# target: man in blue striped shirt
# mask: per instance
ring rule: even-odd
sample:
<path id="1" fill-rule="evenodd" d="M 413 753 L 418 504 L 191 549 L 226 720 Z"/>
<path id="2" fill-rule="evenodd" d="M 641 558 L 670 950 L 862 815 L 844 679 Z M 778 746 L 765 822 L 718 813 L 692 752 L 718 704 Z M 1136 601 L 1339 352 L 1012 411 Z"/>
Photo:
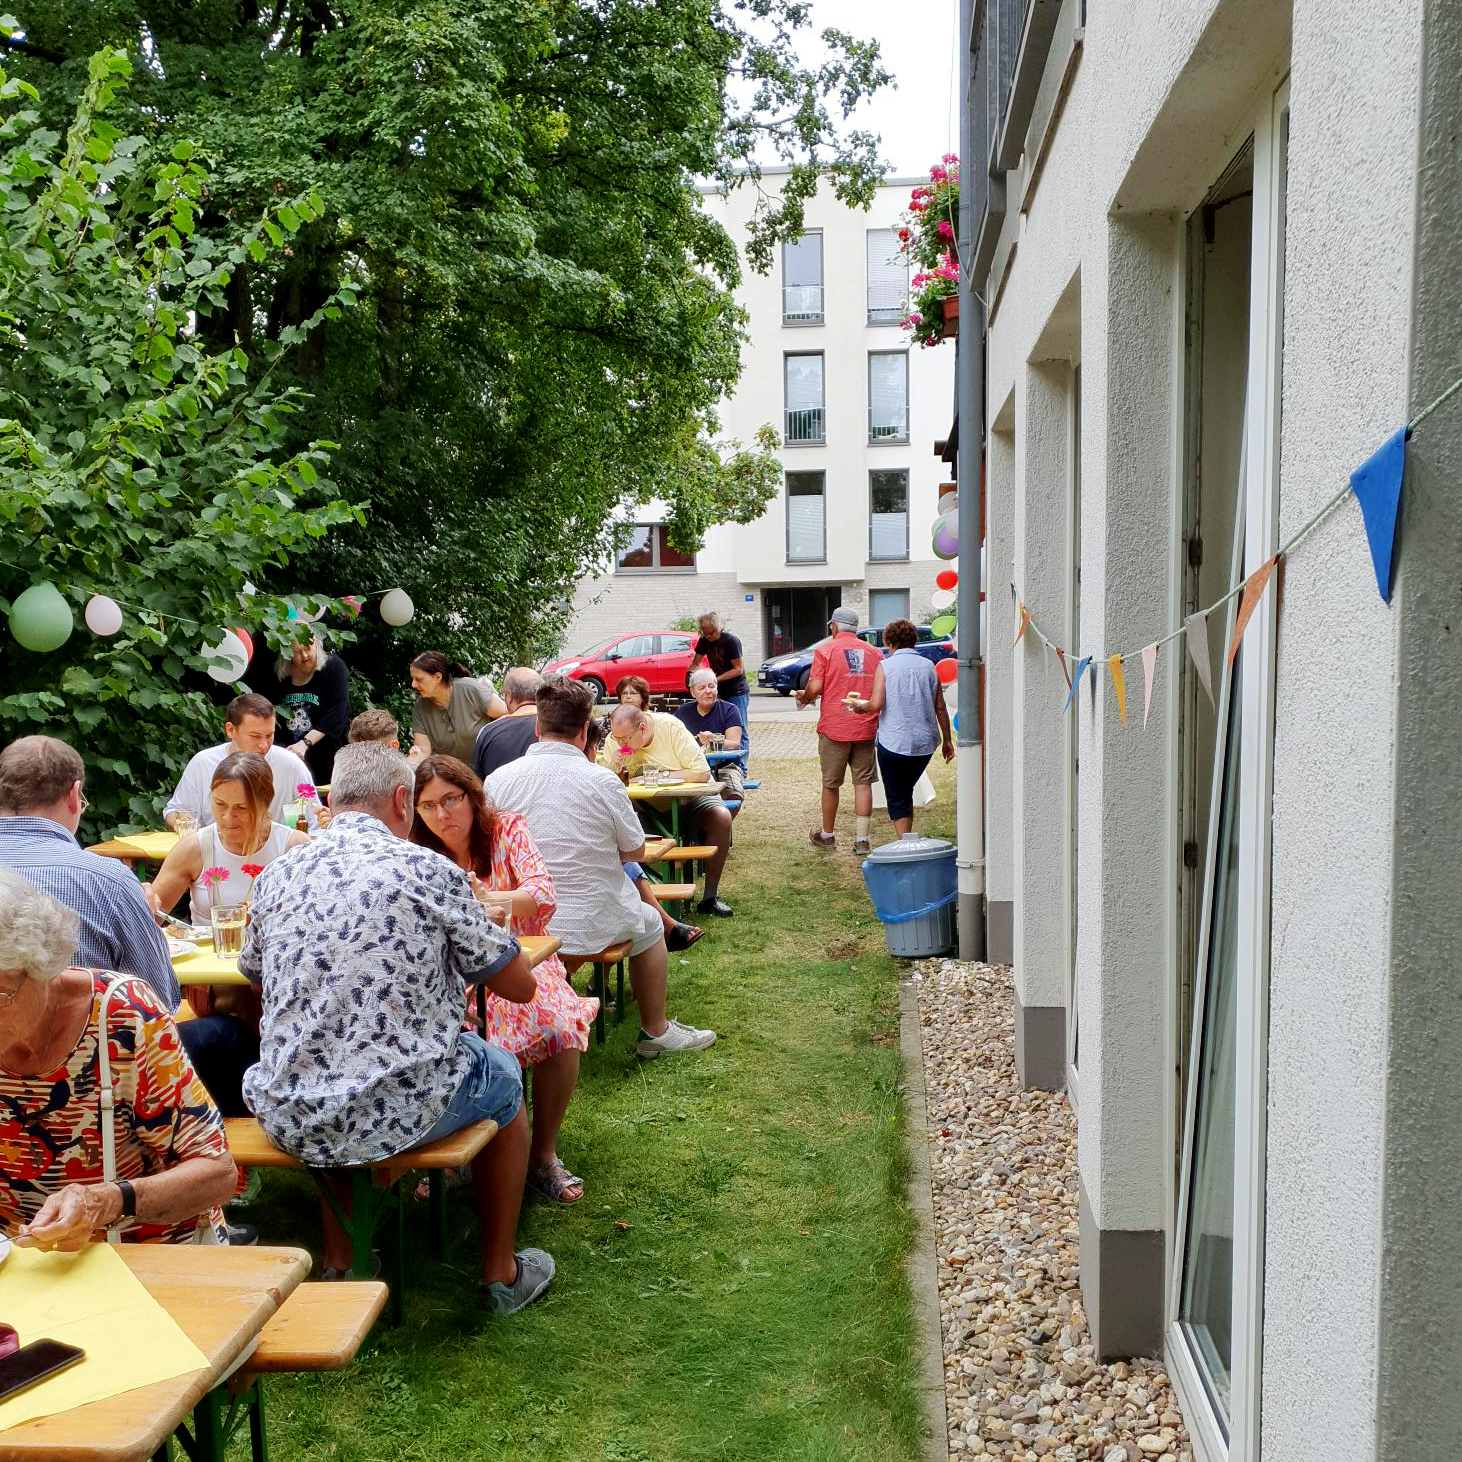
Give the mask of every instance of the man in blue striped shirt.
<path id="1" fill-rule="evenodd" d="M 82 967 L 107 969 L 138 976 L 149 984 L 170 1009 L 177 1009 L 181 994 L 163 938 L 135 875 L 121 862 L 84 851 L 75 836 L 86 802 L 83 790 L 84 764 L 76 751 L 58 739 L 39 735 L 19 738 L 0 753 L 0 866 L 7 866 L 80 915 L 81 935 L 75 962 Z"/>

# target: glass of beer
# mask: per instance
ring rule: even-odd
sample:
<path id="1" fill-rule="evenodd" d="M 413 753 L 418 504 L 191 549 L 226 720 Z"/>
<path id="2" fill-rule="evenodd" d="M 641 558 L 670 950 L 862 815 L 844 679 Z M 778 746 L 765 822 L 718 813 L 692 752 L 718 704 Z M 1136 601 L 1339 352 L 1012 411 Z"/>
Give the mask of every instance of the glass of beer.
<path id="1" fill-rule="evenodd" d="M 241 903 L 213 905 L 210 915 L 215 953 L 221 957 L 236 957 L 241 953 L 247 914 L 247 904 Z"/>
<path id="2" fill-rule="evenodd" d="M 198 815 L 191 810 L 181 809 L 174 814 L 173 829 L 180 839 L 197 830 L 199 825 Z"/>

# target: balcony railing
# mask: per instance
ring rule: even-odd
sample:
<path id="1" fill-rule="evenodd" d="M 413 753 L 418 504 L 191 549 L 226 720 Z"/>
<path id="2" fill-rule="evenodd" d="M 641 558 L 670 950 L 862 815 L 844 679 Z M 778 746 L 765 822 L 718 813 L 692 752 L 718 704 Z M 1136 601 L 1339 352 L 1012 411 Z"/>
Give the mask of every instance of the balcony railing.
<path id="1" fill-rule="evenodd" d="M 883 409 L 869 412 L 869 442 L 896 441 L 907 441 L 909 436 L 908 412 L 906 407 L 903 411 Z"/>
<path id="2" fill-rule="evenodd" d="M 823 321 L 823 285 L 783 285 L 783 323 L 810 323 Z"/>
<path id="3" fill-rule="evenodd" d="M 785 425 L 784 440 L 788 443 L 819 443 L 825 441 L 824 407 L 803 409 L 788 409 L 785 414 Z"/>

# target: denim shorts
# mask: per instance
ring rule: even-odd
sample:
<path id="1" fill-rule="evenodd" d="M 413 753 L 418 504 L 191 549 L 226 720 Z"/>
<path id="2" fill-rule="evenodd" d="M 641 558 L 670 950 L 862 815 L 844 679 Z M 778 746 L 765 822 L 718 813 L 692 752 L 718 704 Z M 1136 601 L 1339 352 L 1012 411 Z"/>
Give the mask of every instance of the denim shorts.
<path id="1" fill-rule="evenodd" d="M 502 1129 L 515 1118 L 523 1102 L 522 1076 L 518 1061 L 501 1048 L 490 1044 L 474 1032 L 464 1032 L 459 1037 L 460 1047 L 468 1051 L 472 1059 L 468 1072 L 440 1118 L 419 1141 L 425 1143 L 444 1137 L 480 1120 L 491 1119 Z"/>

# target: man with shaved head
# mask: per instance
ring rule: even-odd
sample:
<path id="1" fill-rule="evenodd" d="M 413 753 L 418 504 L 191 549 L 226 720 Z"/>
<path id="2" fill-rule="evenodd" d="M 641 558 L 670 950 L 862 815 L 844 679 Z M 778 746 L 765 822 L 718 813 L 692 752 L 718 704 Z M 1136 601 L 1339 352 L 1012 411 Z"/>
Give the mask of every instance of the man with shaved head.
<path id="1" fill-rule="evenodd" d="M 529 666 L 510 669 L 502 681 L 502 693 L 508 708 L 508 714 L 485 725 L 479 732 L 475 744 L 472 765 L 477 775 L 484 780 L 493 772 L 523 756 L 538 738 L 536 697 L 543 678 Z"/>

